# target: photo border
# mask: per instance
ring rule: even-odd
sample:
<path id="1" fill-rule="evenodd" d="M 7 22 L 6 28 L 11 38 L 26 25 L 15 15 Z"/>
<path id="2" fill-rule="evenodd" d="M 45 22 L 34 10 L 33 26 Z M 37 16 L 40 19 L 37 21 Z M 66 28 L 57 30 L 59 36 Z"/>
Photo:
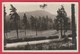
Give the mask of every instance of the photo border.
<path id="1" fill-rule="evenodd" d="M 0 27 L 1 34 L 0 32 L 1 37 L 0 35 L 1 40 L 0 38 L 1 42 L 0 44 L 1 44 L 0 48 L 1 47 L 0 51 L 2 52 L 0 53 L 5 53 L 5 54 L 9 53 L 14 54 L 18 54 L 19 53 L 19 54 L 23 53 L 24 54 L 24 53 L 35 54 L 35 53 L 38 54 L 36 53 L 41 54 L 47 54 L 51 53 L 62 54 L 69 54 L 67 53 L 74 54 L 79 53 L 80 49 L 79 45 L 80 43 L 79 41 L 80 41 L 79 39 L 80 37 L 78 39 L 78 43 L 79 43 L 78 45 L 79 49 L 78 47 L 78 52 L 4 52 L 2 50 L 2 33 L 3 35 L 2 30 L 2 21 L 0 21 L 1 23 L 0 22 L 1 29 Z M 56 0 L 50 2 L 78 2 L 78 6 L 80 5 L 79 1 L 78 1 L 74 0 L 76 1 L 71 0 L 67 1 L 69 0 L 64 1 L 66 0 L 63 1 L 61 0 L 60 1 Z M 16 0 L 14 1 L 15 0 L 11 1 L 13 0 L 8 1 L 10 0 L 4 0 L 3 2 L 24 2 L 24 1 L 19 0 L 21 1 Z M 78 37 L 80 35 L 79 30 L 80 32 L 79 25 L 80 27 L 79 23 L 80 23 L 78 20 L 78 30 L 79 28 L 78 33 Z M 79 16 L 80 12 L 79 14 L 80 11 L 79 10 L 80 8 L 80 6 L 78 10 L 79 12 L 78 11 L 79 15 L 78 13 L 78 18 L 80 21 L 79 17 L 80 19 L 80 14 Z M 25 2 L 34 2 L 36 1 L 27 0 L 29 1 L 26 0 Z M 0 15 L 1 16 L 0 20 L 2 20 L 2 12 Z M 40 0 L 36 2 L 41 2 Z M 45 1 L 46 0 L 42 1 L 45 2 Z M 2 7 L 1 4 L 0 7 Z M 1 10 L 0 10 L 1 12 L 3 11 Z M 51 1 L 46 1 L 49 2 Z M 2 0 L 1 2 L 2 3 Z"/>

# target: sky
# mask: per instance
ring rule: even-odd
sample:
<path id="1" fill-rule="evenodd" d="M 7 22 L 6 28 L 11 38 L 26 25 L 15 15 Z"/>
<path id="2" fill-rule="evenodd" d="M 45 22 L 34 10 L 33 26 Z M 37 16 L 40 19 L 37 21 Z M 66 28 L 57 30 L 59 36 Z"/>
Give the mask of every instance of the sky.
<path id="1" fill-rule="evenodd" d="M 57 11 L 59 7 L 60 9 L 62 4 L 63 5 L 65 9 L 65 11 L 66 11 L 68 16 L 71 16 L 71 4 L 73 3 L 69 2 L 3 2 L 2 5 L 3 3 L 2 8 L 4 4 L 6 8 L 7 16 L 10 12 L 10 8 L 11 8 L 10 4 L 12 4 L 17 10 L 17 12 L 29 12 L 39 10 L 44 10 L 49 12 L 55 15 L 57 15 Z M 75 4 L 75 12 L 77 16 L 78 14 L 78 10 L 77 12 L 78 8 L 78 3 L 76 3 L 72 2 Z M 47 4 L 47 5 L 44 9 L 40 8 L 40 5 L 44 5 L 42 4 Z"/>

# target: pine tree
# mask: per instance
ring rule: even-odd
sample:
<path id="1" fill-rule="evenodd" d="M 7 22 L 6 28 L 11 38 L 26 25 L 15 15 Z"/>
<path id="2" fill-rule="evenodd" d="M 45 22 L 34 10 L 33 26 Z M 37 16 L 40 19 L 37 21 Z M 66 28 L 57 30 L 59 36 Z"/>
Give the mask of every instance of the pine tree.
<path id="1" fill-rule="evenodd" d="M 19 38 L 18 31 L 19 24 L 20 18 L 20 17 L 16 11 L 17 10 L 11 3 L 11 7 L 10 11 L 11 9 L 10 14 L 10 20 L 14 20 L 13 21 L 15 25 L 14 27 L 15 27 L 17 35 L 17 40 Z"/>
<path id="2" fill-rule="evenodd" d="M 7 31 L 6 19 L 6 13 L 7 15 L 6 11 L 6 7 L 4 5 L 4 47 L 6 45 L 6 41 Z"/>
<path id="3" fill-rule="evenodd" d="M 25 13 L 24 12 L 23 21 L 25 29 L 25 37 L 26 35 L 27 23 L 28 21 Z"/>
<path id="4" fill-rule="evenodd" d="M 63 6 L 60 8 L 62 9 L 58 9 L 57 13 L 59 14 L 56 16 L 56 20 L 55 21 L 57 25 L 56 24 L 57 32 L 60 28 L 61 36 L 62 38 L 63 34 L 63 28 L 64 30 L 64 37 L 65 35 L 65 31 L 68 23 L 67 18 L 67 14 Z"/>
<path id="5" fill-rule="evenodd" d="M 35 24 L 36 36 L 39 34 L 37 34 L 38 30 L 38 22 L 37 24 L 38 21 L 36 17 L 35 18 Z"/>
<path id="6" fill-rule="evenodd" d="M 31 25 L 31 29 L 35 30 L 36 32 L 36 37 L 37 35 L 37 26 L 38 22 L 37 24 L 37 18 L 33 16 L 31 16 L 30 21 Z"/>
<path id="7" fill-rule="evenodd" d="M 34 23 L 35 25 L 34 21 L 34 17 L 32 15 L 30 18 L 30 28 L 33 29 L 34 29 Z"/>

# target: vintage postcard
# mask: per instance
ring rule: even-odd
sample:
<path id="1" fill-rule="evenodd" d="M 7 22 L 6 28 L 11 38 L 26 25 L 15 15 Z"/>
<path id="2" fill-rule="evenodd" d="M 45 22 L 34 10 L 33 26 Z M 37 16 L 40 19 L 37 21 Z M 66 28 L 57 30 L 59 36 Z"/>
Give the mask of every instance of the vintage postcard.
<path id="1" fill-rule="evenodd" d="M 78 41 L 79 37 L 78 36 L 78 14 L 79 16 L 78 11 L 78 2 L 3 2 L 2 5 L 2 51 L 5 52 L 78 52 L 78 46 L 79 42 Z"/>

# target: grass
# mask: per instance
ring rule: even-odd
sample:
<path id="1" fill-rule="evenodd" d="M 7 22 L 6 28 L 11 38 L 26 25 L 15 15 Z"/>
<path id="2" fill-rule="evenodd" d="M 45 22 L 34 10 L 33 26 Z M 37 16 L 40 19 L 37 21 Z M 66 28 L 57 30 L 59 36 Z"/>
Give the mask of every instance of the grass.
<path id="1" fill-rule="evenodd" d="M 36 31 L 26 30 L 26 36 L 24 30 L 19 30 L 19 38 L 32 38 L 39 37 L 43 37 L 56 36 L 60 36 L 60 32 L 55 31 L 57 30 L 52 30 L 40 31 L 37 32 L 38 35 L 36 37 Z M 16 39 L 17 37 L 16 31 L 14 30 L 9 32 L 8 31 L 6 38 L 7 39 Z M 66 33 L 66 35 L 72 34 L 71 33 L 71 31 L 69 29 Z"/>
<path id="2" fill-rule="evenodd" d="M 8 32 L 6 37 L 9 42 L 8 43 L 12 42 L 11 43 L 15 42 L 19 42 L 30 41 L 37 40 L 35 41 L 39 40 L 50 39 L 54 39 L 59 38 L 60 34 L 60 32 L 55 31 L 57 30 L 53 30 L 39 31 L 37 32 L 38 34 L 36 37 L 36 31 L 26 30 L 26 36 L 24 30 L 19 30 L 19 39 L 17 39 L 16 31 L 14 30 L 9 32 Z M 51 41 L 47 43 L 43 42 L 45 43 L 33 44 L 28 44 L 21 46 L 20 45 L 16 47 L 5 48 L 5 50 L 60 50 L 67 49 L 65 50 L 69 49 L 67 50 L 71 49 L 69 50 L 74 49 L 74 47 L 71 41 L 72 40 L 70 40 L 66 42 L 65 41 L 65 40 L 62 41 L 58 40 L 57 42 L 52 40 L 53 41 Z M 69 30 L 66 32 L 66 36 L 72 37 L 70 36 L 72 35 L 69 35 L 73 33 Z M 70 44 L 72 45 L 69 45 Z"/>
<path id="3" fill-rule="evenodd" d="M 7 43 L 19 42 L 28 41 L 33 41 L 37 40 L 35 41 L 39 40 L 52 39 L 58 39 L 60 35 L 60 32 L 55 31 L 57 30 L 52 30 L 40 31 L 37 32 L 38 34 L 36 37 L 36 31 L 27 30 L 26 35 L 25 34 L 24 30 L 19 30 L 19 39 L 17 39 L 16 31 L 14 30 L 9 32 L 8 31 L 6 38 L 7 38 L 6 42 L 7 40 Z M 68 35 L 71 34 L 71 31 L 67 31 L 66 34 Z M 72 35 L 70 35 L 70 36 L 71 36 Z M 64 37 L 64 36 L 63 35 L 63 37 Z"/>

